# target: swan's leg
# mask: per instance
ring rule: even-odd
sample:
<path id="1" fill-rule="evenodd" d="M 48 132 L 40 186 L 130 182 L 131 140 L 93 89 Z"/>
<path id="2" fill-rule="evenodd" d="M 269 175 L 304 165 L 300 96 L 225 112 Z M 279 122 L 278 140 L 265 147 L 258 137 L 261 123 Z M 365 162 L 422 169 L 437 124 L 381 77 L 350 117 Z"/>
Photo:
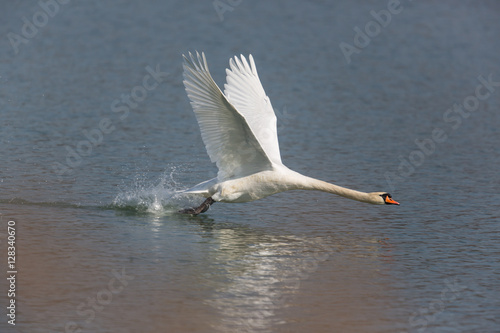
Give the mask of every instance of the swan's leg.
<path id="1" fill-rule="evenodd" d="M 179 211 L 179 213 L 189 214 L 196 215 L 206 212 L 210 207 L 210 205 L 214 203 L 216 201 L 209 197 L 198 207 L 196 208 L 190 208 L 184 209 Z"/>

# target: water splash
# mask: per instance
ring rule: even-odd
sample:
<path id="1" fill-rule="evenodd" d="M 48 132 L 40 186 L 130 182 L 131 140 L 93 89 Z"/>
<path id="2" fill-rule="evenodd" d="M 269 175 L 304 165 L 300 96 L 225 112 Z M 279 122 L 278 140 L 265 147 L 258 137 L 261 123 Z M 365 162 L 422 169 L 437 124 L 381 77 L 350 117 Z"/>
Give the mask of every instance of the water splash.
<path id="1" fill-rule="evenodd" d="M 178 168 L 174 166 L 162 174 L 158 179 L 152 181 L 148 179 L 146 173 L 140 173 L 135 176 L 132 184 L 125 187 L 115 198 L 112 205 L 116 208 L 133 212 L 142 213 L 151 213 L 157 215 L 171 214 L 177 212 L 181 207 L 185 206 L 187 197 L 178 192 L 186 188 L 174 179 Z"/>

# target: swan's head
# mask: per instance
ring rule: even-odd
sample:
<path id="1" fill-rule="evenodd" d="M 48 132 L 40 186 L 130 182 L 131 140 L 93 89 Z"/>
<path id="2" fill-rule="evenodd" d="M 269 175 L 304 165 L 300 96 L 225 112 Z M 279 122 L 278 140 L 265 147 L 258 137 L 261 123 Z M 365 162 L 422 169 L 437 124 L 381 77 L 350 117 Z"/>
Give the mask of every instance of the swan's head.
<path id="1" fill-rule="evenodd" d="M 373 203 L 378 204 L 384 204 L 395 205 L 399 205 L 399 203 L 393 199 L 392 200 L 392 196 L 388 193 L 384 192 L 374 192 L 369 194 L 372 197 L 373 201 Z"/>

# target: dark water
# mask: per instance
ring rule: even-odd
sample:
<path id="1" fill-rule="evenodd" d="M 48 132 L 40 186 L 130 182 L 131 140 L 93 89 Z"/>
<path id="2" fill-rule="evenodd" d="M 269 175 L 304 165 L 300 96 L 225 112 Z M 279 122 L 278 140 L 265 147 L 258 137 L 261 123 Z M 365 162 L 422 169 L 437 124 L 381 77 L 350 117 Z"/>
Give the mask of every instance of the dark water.
<path id="1" fill-rule="evenodd" d="M 393 8 L 387 1 L 358 2 L 298 1 L 236 1 L 219 17 L 212 1 L 90 1 L 59 4 L 46 0 L 50 17 L 36 1 L 10 1 L 2 4 L 0 62 L 1 167 L 0 172 L 1 267 L 7 277 L 8 220 L 16 221 L 16 326 L 9 325 L 5 310 L 9 303 L 7 279 L 0 279 L 0 332 L 495 332 L 500 331 L 500 151 L 500 79 L 499 60 L 500 5 L 494 1 L 403 1 Z M 181 216 L 172 212 L 199 201 L 173 197 L 174 192 L 214 176 L 217 170 L 209 161 L 182 84 L 182 53 L 205 50 L 213 77 L 221 86 L 230 56 L 253 53 L 264 86 L 277 112 L 282 159 L 289 167 L 310 176 L 364 191 L 390 191 L 401 207 L 372 206 L 321 193 L 285 192 L 250 204 L 215 204 L 205 216 Z M 339 45 L 350 45 L 349 64 Z M 356 26 L 370 36 L 355 33 Z"/>

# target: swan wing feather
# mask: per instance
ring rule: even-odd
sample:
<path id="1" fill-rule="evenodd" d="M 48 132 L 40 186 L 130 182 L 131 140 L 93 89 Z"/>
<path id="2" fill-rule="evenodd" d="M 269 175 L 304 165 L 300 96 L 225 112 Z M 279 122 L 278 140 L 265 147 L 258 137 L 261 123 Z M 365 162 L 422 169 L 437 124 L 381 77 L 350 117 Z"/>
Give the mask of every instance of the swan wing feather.
<path id="1" fill-rule="evenodd" d="M 269 98 L 266 94 L 259 78 L 254 60 L 250 53 L 249 61 L 241 54 L 241 58 L 235 57 L 230 59 L 230 68 L 226 70 L 226 81 L 224 93 L 229 101 L 247 121 L 248 125 L 268 157 L 273 163 L 282 165 L 279 148 L 277 129 L 277 119 Z"/>
<path id="2" fill-rule="evenodd" d="M 204 52 L 200 55 L 197 51 L 194 57 L 190 52 L 188 57 L 184 56 L 184 82 L 185 88 L 196 116 L 207 152 L 212 162 L 216 163 L 219 170 L 217 179 L 222 180 L 241 177 L 272 168 L 272 163 L 251 129 L 245 118 L 228 100 L 214 81 L 209 71 Z"/>

